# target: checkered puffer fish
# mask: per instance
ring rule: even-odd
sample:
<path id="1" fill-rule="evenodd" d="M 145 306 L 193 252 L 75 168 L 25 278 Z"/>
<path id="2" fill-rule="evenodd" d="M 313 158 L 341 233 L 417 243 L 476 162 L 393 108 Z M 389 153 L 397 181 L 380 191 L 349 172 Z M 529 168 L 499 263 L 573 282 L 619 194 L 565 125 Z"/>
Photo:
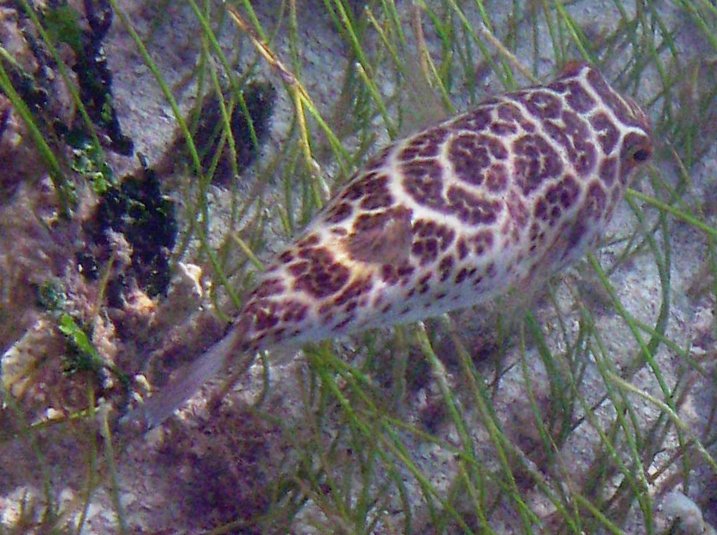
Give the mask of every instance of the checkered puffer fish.
<path id="1" fill-rule="evenodd" d="M 650 159 L 653 151 L 649 119 L 633 100 L 615 93 L 596 69 L 584 63 L 572 63 L 551 83 L 502 94 L 483 101 L 474 109 L 388 146 L 351 177 L 307 227 L 267 268 L 223 339 L 188 368 L 180 380 L 150 399 L 129 418 L 147 428 L 160 423 L 230 360 L 280 345 L 316 341 L 357 331 L 418 320 L 479 303 L 557 271 L 580 257 L 600 239 L 635 170 Z"/>

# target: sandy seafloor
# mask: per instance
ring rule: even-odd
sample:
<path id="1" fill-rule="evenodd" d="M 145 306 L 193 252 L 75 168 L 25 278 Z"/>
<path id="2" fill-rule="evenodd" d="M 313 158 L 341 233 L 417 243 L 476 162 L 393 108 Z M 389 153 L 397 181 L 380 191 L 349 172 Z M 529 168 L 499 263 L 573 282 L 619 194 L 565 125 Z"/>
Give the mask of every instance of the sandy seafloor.
<path id="1" fill-rule="evenodd" d="M 261 387 L 261 367 L 255 366 L 239 383 L 219 417 L 206 424 L 204 403 L 208 388 L 166 426 L 128 444 L 116 453 L 119 493 L 130 533 L 200 533 L 229 511 L 261 509 L 261 500 L 252 496 L 268 471 L 256 467 L 292 457 L 280 431 L 242 409 L 242 402 L 253 401 Z M 3 283 L 2 292 L 13 299 L 13 314 L 0 317 L 8 325 L 1 330 L 5 381 L 11 367 L 47 358 L 61 349 L 47 319 L 21 284 L 37 284 L 50 275 L 63 277 L 79 289 L 80 283 L 63 268 L 63 253 L 73 255 L 83 234 L 76 229 L 64 231 L 59 247 L 31 222 L 29 205 L 51 211 L 51 186 L 45 181 L 32 186 L 24 185 L 0 205 L 2 266 Z M 23 438 L 0 442 L 0 526 L 11 529 L 23 500 L 42 502 L 43 470 L 51 475 L 54 496 L 75 522 L 81 513 L 88 467 L 85 449 L 72 443 L 76 435 L 47 432 L 48 441 L 35 446 L 42 452 L 42 463 Z M 705 267 L 707 256 L 706 237 L 692 226 L 670 220 L 671 270 L 671 304 L 667 334 L 715 377 L 714 297 Z M 114 94 L 122 129 L 151 163 L 163 158 L 176 124 L 168 104 L 125 30 L 116 19 L 105 46 L 114 81 Z M 319 0 L 299 2 L 301 80 L 319 109 L 327 114 L 338 98 L 348 53 Z M 167 338 L 195 353 L 221 330 L 206 315 L 195 321 L 208 324 L 195 348 L 168 318 L 178 308 L 193 309 L 209 303 L 206 295 L 201 298 L 190 274 L 178 279 L 173 302 L 137 305 L 131 321 L 147 347 L 158 348 Z M 182 2 L 171 2 L 154 32 L 150 52 L 171 88 L 189 75 L 196 58 L 199 30 L 190 8 Z M 656 264 L 648 252 L 624 262 L 610 279 L 625 308 L 636 318 L 651 326 L 659 312 L 661 286 Z M 620 370 L 635 354 L 634 339 L 584 262 L 561 275 L 594 298 L 588 303 L 607 350 Z M 662 345 L 657 357 L 664 379 L 671 385 L 679 378 L 692 383 L 679 415 L 695 437 L 709 436 L 710 407 L 715 407 L 715 385 L 685 368 L 684 362 Z M 286 421 L 304 418 L 300 381 L 307 365 L 300 354 L 272 366 L 272 389 L 262 408 Z M 519 364 L 504 373 L 494 399 L 496 411 L 518 443 L 537 439 L 520 427 L 531 418 Z M 717 141 L 706 142 L 706 155 L 689 172 L 691 183 L 683 200 L 689 206 L 700 200 L 713 208 L 717 183 Z M 440 448 L 405 437 L 420 468 L 440 490 L 452 479 L 456 460 Z M 689 493 L 711 523 L 717 523 L 717 477 L 694 456 Z M 95 490 L 82 533 L 118 533 L 112 495 L 105 483 Z M 293 110 L 284 92 L 279 91 L 268 137 L 258 162 L 268 161 L 282 148 Z M 575 432 L 561 450 L 562 463 L 580 473 L 592 459 L 596 436 L 586 425 L 584 431 Z M 568 6 L 577 23 L 596 29 L 615 27 L 614 2 L 586 1 Z M 44 384 L 34 385 L 31 419 L 51 418 L 66 393 L 58 394 L 55 374 Z M 557 352 L 564 348 L 554 308 L 540 297 L 533 308 L 550 344 Z M 158 14 L 143 1 L 124 0 L 120 3 L 141 36 Z M 315 533 L 323 511 L 310 499 L 289 528 L 292 533 Z M 480 347 L 479 311 L 456 312 L 454 319 L 470 347 Z M 695 31 L 676 34 L 675 45 L 687 62 L 708 50 Z M 547 399 L 547 377 L 535 347 L 528 347 L 528 361 L 538 399 Z M 416 422 L 419 408 L 431 394 L 430 385 L 409 392 L 401 418 Z M 230 210 L 224 190 L 212 186 L 210 193 L 213 224 L 219 226 Z M 667 490 L 681 490 L 680 479 L 673 470 L 653 483 L 655 502 L 658 507 Z M 616 212 L 609 236 L 638 224 L 624 202 Z M 516 525 L 514 513 L 507 509 L 496 512 L 493 526 L 497 533 L 511 533 Z M 99 348 L 113 356 L 130 346 L 115 346 L 120 335 L 106 322 L 108 340 L 94 339 Z M 254 3 L 259 18 L 270 26 L 281 2 L 271 0 Z M 600 395 L 602 382 L 595 369 L 588 366 L 585 397 L 591 401 Z M 655 380 L 643 368 L 630 381 L 661 399 Z M 137 169 L 137 159 L 110 156 L 117 177 Z M 648 423 L 658 414 L 655 407 L 632 395 L 635 412 Z M 541 76 L 546 77 L 552 70 L 547 31 L 542 44 Z M 282 59 L 290 57 L 287 36 L 278 33 L 272 47 Z M 603 246 L 596 255 L 605 267 L 613 262 L 620 247 Z M 624 528 L 627 533 L 644 533 L 639 514 L 629 514 Z M 665 439 L 665 451 L 655 457 L 656 465 L 673 455 L 676 445 L 674 434 Z M 422 497 L 413 479 L 406 477 L 408 498 L 415 506 Z M 568 307 L 571 300 L 567 286 L 556 283 L 558 304 Z M 654 94 L 655 73 L 647 70 L 640 92 Z M 238 188 L 249 193 L 255 177 L 253 168 L 240 178 Z M 329 184 L 337 168 L 329 159 L 318 162 Z M 549 507 L 537 493 L 525 492 L 536 512 Z M 458 89 L 452 100 L 458 110 L 464 110 L 470 99 Z M 449 441 L 455 440 L 455 431 L 440 422 L 433 427 Z M 179 97 L 184 113 L 193 103 L 191 85 Z M 664 2 L 664 19 L 689 28 Z M 497 81 L 489 76 L 480 82 L 486 94 L 498 89 Z M 388 514 L 388 522 L 376 524 L 375 533 L 387 533 L 392 514 L 400 518 L 398 509 Z M 517 344 L 511 344 L 504 362 L 519 362 Z M 479 425 L 474 430 L 478 451 L 488 441 Z M 261 63 L 257 70 L 279 87 L 277 76 Z M 393 103 L 406 111 L 417 105 L 407 96 Z M 95 294 L 77 292 L 70 297 L 87 304 Z M 437 325 L 436 347 L 451 347 Z M 495 22 L 502 20 L 500 1 L 490 5 Z M 283 243 L 278 237 L 261 255 L 266 258 Z M 377 120 L 377 148 L 388 138 Z M 569 332 L 577 329 L 577 315 L 567 313 Z M 224 32 L 221 43 L 228 48 L 237 34 Z M 676 168 L 664 167 L 663 175 L 676 183 Z M 253 50 L 244 38 L 242 57 L 252 57 Z M 355 347 L 360 338 L 339 342 L 339 347 Z M 281 183 L 276 182 L 268 196 L 280 196 Z M 392 93 L 390 77 L 386 77 L 381 91 Z M 665 515 L 656 513 L 661 530 L 667 525 Z M 598 418 L 608 418 L 612 409 L 597 410 Z M 466 13 L 475 21 L 478 14 L 466 5 Z M 224 485 L 238 494 L 220 495 Z M 476 416 L 469 406 L 463 408 L 468 418 Z M 51 252 L 42 252 L 47 241 L 53 242 Z M 142 305 L 155 320 L 143 318 Z M 657 214 L 647 209 L 650 225 Z M 398 5 L 407 19 L 405 2 Z M 635 187 L 650 193 L 648 184 Z M 654 166 L 669 165 L 656 158 Z M 432 533 L 427 524 L 419 532 Z M 141 353 L 142 344 L 131 347 Z"/>

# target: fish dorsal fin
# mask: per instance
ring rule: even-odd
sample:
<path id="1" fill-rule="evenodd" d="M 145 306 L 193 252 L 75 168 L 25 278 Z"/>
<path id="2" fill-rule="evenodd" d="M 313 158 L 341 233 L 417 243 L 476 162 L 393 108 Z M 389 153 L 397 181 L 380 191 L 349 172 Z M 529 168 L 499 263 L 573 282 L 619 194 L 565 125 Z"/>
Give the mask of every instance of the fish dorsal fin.
<path id="1" fill-rule="evenodd" d="M 559 75 L 560 77 L 573 75 L 589 64 L 585 60 L 572 59 L 565 63 L 560 71 Z"/>
<path id="2" fill-rule="evenodd" d="M 405 63 L 404 75 L 406 80 L 405 90 L 402 94 L 402 103 L 409 112 L 404 115 L 403 122 L 400 129 L 401 136 L 405 137 L 447 120 L 452 110 L 448 110 L 435 89 L 430 84 L 417 56 L 412 53 L 407 53 L 403 59 Z"/>

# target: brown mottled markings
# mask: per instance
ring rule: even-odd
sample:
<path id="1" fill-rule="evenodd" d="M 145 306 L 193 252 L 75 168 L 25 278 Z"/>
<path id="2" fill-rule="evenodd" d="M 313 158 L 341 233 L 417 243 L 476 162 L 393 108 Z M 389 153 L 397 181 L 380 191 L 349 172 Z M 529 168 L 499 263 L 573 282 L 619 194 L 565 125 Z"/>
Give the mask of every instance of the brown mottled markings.
<path id="1" fill-rule="evenodd" d="M 306 318 L 308 311 L 308 306 L 300 301 L 291 299 L 288 299 L 282 303 L 281 311 L 282 313 L 281 320 L 288 323 L 298 323 L 302 321 Z"/>
<path id="2" fill-rule="evenodd" d="M 455 277 L 454 281 L 457 285 L 462 283 L 468 278 L 469 274 L 469 269 L 465 267 L 461 268 Z"/>
<path id="3" fill-rule="evenodd" d="M 513 141 L 513 148 L 515 159 L 515 179 L 525 196 L 540 187 L 544 181 L 559 176 L 562 172 L 563 167 L 560 157 L 550 144 L 543 136 L 536 134 L 527 134 Z"/>
<path id="4" fill-rule="evenodd" d="M 376 230 L 380 230 L 392 219 L 394 219 L 389 211 L 384 211 L 376 213 L 359 213 L 354 222 L 352 228 L 352 236 L 360 233 L 364 233 Z"/>
<path id="5" fill-rule="evenodd" d="M 309 267 L 309 262 L 303 260 L 298 261 L 290 263 L 287 268 L 290 274 L 294 277 L 298 277 L 304 274 L 308 271 Z"/>
<path id="6" fill-rule="evenodd" d="M 456 215 L 464 223 L 473 226 L 491 224 L 495 222 L 502 208 L 503 202 L 496 200 L 488 200 L 477 196 L 462 188 L 455 186 L 450 186 L 447 193 L 448 203 L 448 211 Z"/>
<path id="7" fill-rule="evenodd" d="M 613 157 L 609 157 L 604 159 L 601 163 L 599 169 L 599 176 L 605 186 L 609 188 L 614 183 L 617 176 L 618 170 L 618 164 L 617 159 Z"/>
<path id="8" fill-rule="evenodd" d="M 260 298 L 250 300 L 247 304 L 244 310 L 245 316 L 253 320 L 253 326 L 255 330 L 260 331 L 274 327 L 278 323 L 280 319 L 277 313 L 278 305 L 277 301 L 270 299 Z"/>
<path id="9" fill-rule="evenodd" d="M 415 271 L 415 267 L 406 262 L 398 268 L 398 275 L 401 285 L 403 286 L 407 285 L 410 281 L 411 277 Z"/>
<path id="10" fill-rule="evenodd" d="M 516 100 L 524 103 L 529 112 L 542 120 L 549 119 L 557 119 L 560 115 L 562 108 L 561 100 L 551 92 L 545 90 L 533 89 L 514 93 Z"/>
<path id="11" fill-rule="evenodd" d="M 278 260 L 283 264 L 287 264 L 294 260 L 295 256 L 291 249 L 287 249 L 279 255 Z"/>
<path id="12" fill-rule="evenodd" d="M 451 276 L 453 268 L 455 262 L 453 256 L 449 254 L 443 257 L 440 262 L 438 266 L 438 271 L 440 275 L 440 281 L 444 282 Z"/>
<path id="13" fill-rule="evenodd" d="M 263 278 L 269 278 L 270 275 L 277 274 L 280 270 L 281 269 L 281 265 L 277 263 L 273 263 L 266 267 L 266 268 L 263 274 Z"/>
<path id="14" fill-rule="evenodd" d="M 538 237 L 538 234 L 540 230 L 540 226 L 538 222 L 537 221 L 533 221 L 530 226 L 530 230 L 529 237 L 530 241 L 533 242 L 537 241 Z"/>
<path id="15" fill-rule="evenodd" d="M 386 211 L 372 214 L 361 214 L 356 220 L 351 233 L 346 240 L 347 253 L 354 259 L 369 263 L 400 263 L 407 259 L 410 251 L 412 237 L 411 226 L 411 210 L 400 206 Z"/>
<path id="16" fill-rule="evenodd" d="M 472 247 L 473 251 L 476 256 L 483 256 L 487 251 L 493 247 L 494 240 L 493 231 L 485 229 L 487 230 L 481 230 L 472 235 L 469 239 L 469 243 Z"/>
<path id="17" fill-rule="evenodd" d="M 505 220 L 499 230 L 499 234 L 505 236 L 511 235 L 511 240 L 504 240 L 501 249 L 503 251 L 507 250 L 511 245 L 511 244 L 515 242 L 514 235 L 517 234 L 517 226 L 509 220 Z"/>
<path id="18" fill-rule="evenodd" d="M 312 247 L 299 250 L 299 257 L 303 259 L 289 266 L 290 271 L 296 278 L 294 282 L 294 290 L 303 291 L 316 298 L 323 298 L 338 292 L 347 282 L 350 272 L 346 266 L 334 260 L 334 256 L 326 247 Z"/>
<path id="19" fill-rule="evenodd" d="M 399 159 L 403 161 L 409 161 L 418 158 L 433 158 L 438 156 L 441 145 L 448 136 L 450 131 L 443 127 L 434 127 L 409 139 L 406 146 L 399 152 Z"/>
<path id="20" fill-rule="evenodd" d="M 641 128 L 642 126 L 638 120 L 632 116 L 628 107 L 616 93 L 610 89 L 603 77 L 597 70 L 590 69 L 587 74 L 587 79 L 592 87 L 602 100 L 612 111 L 620 122 L 627 125 Z"/>
<path id="21" fill-rule="evenodd" d="M 585 176 L 592 172 L 595 166 L 596 155 L 591 139 L 590 130 L 586 122 L 575 113 L 566 109 L 561 116 L 563 125 L 559 122 L 549 121 L 544 122 L 545 131 L 550 135 L 550 137 L 562 145 L 568 154 L 568 158 L 580 176 Z"/>
<path id="22" fill-rule="evenodd" d="M 374 156 L 368 160 L 363 169 L 364 173 L 381 169 L 385 166 L 387 160 L 393 149 L 393 145 L 389 145 L 383 149 L 378 153 Z"/>
<path id="23" fill-rule="evenodd" d="M 596 133 L 598 140 L 605 155 L 609 155 L 613 150 L 618 142 L 619 132 L 608 115 L 603 112 L 598 112 L 590 118 L 591 127 Z"/>
<path id="24" fill-rule="evenodd" d="M 417 260 L 419 265 L 424 266 L 434 261 L 439 254 L 447 250 L 451 245 L 455 237 L 455 231 L 448 226 L 426 219 L 419 219 L 413 223 L 413 243 L 411 247 L 411 253 Z"/>
<path id="25" fill-rule="evenodd" d="M 344 327 L 346 327 L 349 323 L 355 319 L 355 313 L 350 313 L 342 320 L 332 327 L 332 331 L 337 332 L 341 331 Z"/>
<path id="26" fill-rule="evenodd" d="M 367 197 L 372 199 L 368 203 L 375 203 L 387 195 L 390 196 L 386 186 L 388 179 L 386 174 L 377 170 L 373 170 L 353 178 L 339 198 L 345 201 L 356 201 L 363 198 L 365 202 Z"/>
<path id="27" fill-rule="evenodd" d="M 468 254 L 468 247 L 466 241 L 463 237 L 460 237 L 456 244 L 456 248 L 458 255 L 459 260 L 465 259 Z"/>
<path id="28" fill-rule="evenodd" d="M 550 226 L 553 226 L 559 219 L 562 211 L 558 205 L 550 205 L 543 196 L 536 203 L 534 209 L 534 217 L 539 220 L 544 221 Z"/>
<path id="29" fill-rule="evenodd" d="M 270 329 L 268 332 L 268 336 L 269 336 L 274 340 L 282 339 L 281 338 L 284 334 L 286 332 L 286 328 L 282 327 L 275 327 L 277 328 Z"/>
<path id="30" fill-rule="evenodd" d="M 491 164 L 491 158 L 487 146 L 481 143 L 479 136 L 472 134 L 464 133 L 454 138 L 449 145 L 448 156 L 455 173 L 460 179 L 475 185 L 480 186 L 483 180 L 483 170 Z"/>
<path id="31" fill-rule="evenodd" d="M 381 268 L 380 275 L 381 279 L 388 285 L 392 286 L 398 283 L 399 278 L 398 275 L 398 271 L 393 264 L 384 264 Z"/>
<path id="32" fill-rule="evenodd" d="M 484 130 L 492 123 L 491 106 L 484 103 L 474 110 L 459 117 L 451 123 L 452 128 L 460 130 L 466 130 L 474 132 L 480 132 Z"/>
<path id="33" fill-rule="evenodd" d="M 427 293 L 429 289 L 429 283 L 433 275 L 433 274 L 429 272 L 424 275 L 419 279 L 417 283 L 418 293 L 423 294 Z"/>
<path id="34" fill-rule="evenodd" d="M 596 159 L 596 153 L 590 129 L 586 121 L 577 114 L 568 110 L 564 110 L 562 116 L 565 126 L 565 132 L 571 143 L 567 146 L 569 157 L 572 161 L 579 175 L 586 176 L 594 171 Z"/>
<path id="35" fill-rule="evenodd" d="M 535 129 L 535 124 L 524 115 L 519 107 L 512 103 L 508 102 L 502 102 L 497 109 L 497 115 L 500 120 L 520 125 L 527 133 L 532 133 Z"/>
<path id="36" fill-rule="evenodd" d="M 389 190 L 388 185 L 389 177 L 383 173 L 373 177 L 364 184 L 364 196 L 360 203 L 360 207 L 367 210 L 373 210 L 390 206 L 393 202 L 393 198 Z"/>
<path id="37" fill-rule="evenodd" d="M 332 304 L 337 307 L 342 306 L 352 301 L 357 301 L 362 296 L 370 292 L 373 286 L 373 282 L 370 276 L 361 277 L 354 280 L 338 295 L 334 298 Z"/>
<path id="38" fill-rule="evenodd" d="M 495 277 L 497 273 L 497 269 L 495 264 L 494 262 L 490 262 L 487 267 L 485 272 L 487 276 L 491 278 Z"/>
<path id="39" fill-rule="evenodd" d="M 340 223 L 346 220 L 352 215 L 353 211 L 351 204 L 344 202 L 339 202 L 328 209 L 325 220 L 329 223 L 334 224 Z"/>
<path id="40" fill-rule="evenodd" d="M 584 203 L 585 217 L 596 220 L 603 216 L 606 205 L 606 195 L 605 191 L 599 182 L 595 180 L 590 183 L 588 187 Z"/>
<path id="41" fill-rule="evenodd" d="M 576 220 L 573 224 L 567 222 L 563 224 L 563 230 L 559 233 L 562 235 L 567 236 L 567 241 L 562 258 L 566 257 L 570 250 L 574 249 L 581 241 L 588 229 L 586 221 L 580 217 L 582 214 L 582 209 Z"/>
<path id="42" fill-rule="evenodd" d="M 272 278 L 263 281 L 252 293 L 253 296 L 259 298 L 269 297 L 270 296 L 279 294 L 285 291 L 285 286 L 282 280 L 278 278 Z"/>
<path id="43" fill-rule="evenodd" d="M 532 253 L 536 249 L 539 244 L 545 241 L 545 232 L 541 228 L 540 224 L 534 220 L 530 227 L 529 235 L 530 243 L 531 243 L 530 250 Z"/>
<path id="44" fill-rule="evenodd" d="M 494 162 L 485 173 L 485 185 L 490 192 L 495 193 L 501 193 L 507 188 L 508 182 L 508 171 L 506 166 L 499 162 Z"/>
<path id="45" fill-rule="evenodd" d="M 391 197 L 387 187 L 388 178 L 387 175 L 376 170 L 372 170 L 354 179 L 347 187 L 341 195 L 341 199 L 348 201 L 356 201 L 362 198 L 368 204 L 377 204 L 376 208 L 391 203 Z M 372 209 L 368 206 L 362 205 L 363 208 Z"/>
<path id="46" fill-rule="evenodd" d="M 511 216 L 511 220 L 515 222 L 518 227 L 523 228 L 527 223 L 529 215 L 529 212 L 522 198 L 515 191 L 511 191 L 507 203 L 508 209 Z"/>
<path id="47" fill-rule="evenodd" d="M 491 123 L 490 130 L 491 133 L 497 136 L 504 136 L 514 134 L 518 129 L 514 123 L 510 122 L 499 121 L 495 121 Z"/>
<path id="48" fill-rule="evenodd" d="M 582 86 L 577 80 L 571 80 L 567 81 L 556 81 L 547 87 L 561 94 L 571 108 L 581 114 L 586 114 L 595 107 L 596 102 Z"/>
<path id="49" fill-rule="evenodd" d="M 421 277 L 418 281 L 418 285 L 421 286 L 427 284 L 433 277 L 433 273 L 429 272 L 422 276 Z"/>
<path id="50" fill-rule="evenodd" d="M 576 201 L 580 191 L 578 183 L 571 175 L 567 175 L 559 182 L 549 187 L 546 192 L 545 199 L 550 205 L 559 205 L 566 209 L 572 206 Z"/>
<path id="51" fill-rule="evenodd" d="M 314 246 L 319 244 L 320 240 L 318 234 L 313 233 L 302 239 L 296 244 L 299 249 L 303 249 Z"/>
<path id="52" fill-rule="evenodd" d="M 568 94 L 565 96 L 568 103 L 573 109 L 580 113 L 586 114 L 596 106 L 596 102 L 583 87 L 582 84 L 576 81 L 570 81 L 568 84 Z"/>
<path id="53" fill-rule="evenodd" d="M 510 236 L 510 240 L 504 240 L 503 249 L 507 249 L 512 244 L 517 244 L 520 240 L 521 233 L 527 224 L 530 213 L 521 195 L 514 190 L 512 190 L 509 195 L 506 203 L 510 216 L 501 228 L 501 233 L 505 236 Z"/>
<path id="54" fill-rule="evenodd" d="M 416 202 L 429 208 L 440 209 L 443 207 L 444 203 L 442 196 L 443 180 L 442 182 L 442 167 L 438 162 L 430 160 L 424 161 L 415 161 L 405 162 L 401 164 L 401 171 L 403 174 L 403 185 L 405 190 Z"/>
<path id="55" fill-rule="evenodd" d="M 473 134 L 463 133 L 450 141 L 448 153 L 449 159 L 458 178 L 472 184 L 479 186 L 483 183 L 486 168 L 490 166 L 493 160 L 506 160 L 508 152 L 503 143 L 497 137 L 483 134 Z"/>

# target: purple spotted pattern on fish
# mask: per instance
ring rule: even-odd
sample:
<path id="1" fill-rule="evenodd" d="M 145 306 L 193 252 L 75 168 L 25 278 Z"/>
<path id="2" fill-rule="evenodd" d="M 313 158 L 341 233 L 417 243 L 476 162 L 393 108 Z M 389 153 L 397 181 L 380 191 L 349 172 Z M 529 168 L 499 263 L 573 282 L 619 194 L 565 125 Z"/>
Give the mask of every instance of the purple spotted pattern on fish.
<path id="1" fill-rule="evenodd" d="M 132 416 L 146 428 L 159 424 L 196 391 L 206 379 L 220 371 L 228 360 L 280 345 L 316 341 L 367 329 L 414 321 L 484 302 L 513 288 L 521 288 L 539 276 L 550 275 L 583 256 L 600 239 L 635 170 L 652 157 L 650 120 L 632 99 L 618 95 L 595 68 L 583 63 L 570 63 L 554 82 L 488 98 L 474 109 L 385 148 L 350 178 L 301 234 L 269 265 L 225 336 L 193 365 L 177 383 L 152 398 Z"/>

